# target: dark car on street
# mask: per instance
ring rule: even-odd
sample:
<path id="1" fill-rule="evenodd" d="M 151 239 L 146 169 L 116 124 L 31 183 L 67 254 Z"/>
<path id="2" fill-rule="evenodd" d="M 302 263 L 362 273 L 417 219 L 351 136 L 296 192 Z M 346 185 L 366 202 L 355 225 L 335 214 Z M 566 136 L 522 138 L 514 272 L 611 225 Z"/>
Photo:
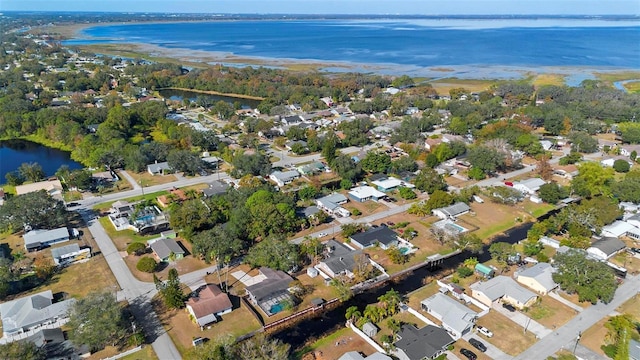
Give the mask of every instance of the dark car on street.
<path id="1" fill-rule="evenodd" d="M 511 312 L 515 312 L 516 310 L 516 308 L 512 305 L 507 303 L 503 303 L 502 306 L 507 310 Z"/>
<path id="2" fill-rule="evenodd" d="M 468 360 L 475 360 L 477 359 L 477 355 L 473 352 L 472 351 L 465 348 L 462 348 L 460 351 L 461 354 L 465 356 Z"/>
<path id="3" fill-rule="evenodd" d="M 470 338 L 472 339 L 469 339 L 469 343 L 474 347 L 482 352 L 486 352 L 487 349 L 485 345 L 480 341 L 474 338 Z"/>

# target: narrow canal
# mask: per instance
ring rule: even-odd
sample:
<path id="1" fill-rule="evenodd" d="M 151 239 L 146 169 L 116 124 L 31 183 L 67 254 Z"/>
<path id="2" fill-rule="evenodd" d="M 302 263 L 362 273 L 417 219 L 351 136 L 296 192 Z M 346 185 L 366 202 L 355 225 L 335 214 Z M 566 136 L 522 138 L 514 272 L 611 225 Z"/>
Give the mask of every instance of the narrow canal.
<path id="1" fill-rule="evenodd" d="M 459 266 L 466 259 L 470 257 L 477 257 L 480 262 L 484 262 L 490 259 L 490 255 L 488 251 L 489 245 L 485 245 L 481 254 L 475 254 L 465 251 L 444 260 L 436 267 L 425 266 L 402 278 L 392 280 L 379 287 L 371 289 L 355 296 L 350 300 L 331 310 L 326 311 L 320 316 L 303 320 L 293 326 L 285 328 L 272 336 L 291 345 L 294 349 L 300 347 L 309 342 L 326 336 L 344 326 L 346 309 L 351 306 L 357 306 L 362 311 L 366 305 L 377 302 L 377 298 L 392 288 L 405 295 L 426 285 L 424 282 L 427 277 L 440 278 Z M 513 244 L 526 238 L 527 234 L 533 223 L 527 223 L 511 229 L 504 234 L 494 238 L 492 242 L 507 242 Z"/>

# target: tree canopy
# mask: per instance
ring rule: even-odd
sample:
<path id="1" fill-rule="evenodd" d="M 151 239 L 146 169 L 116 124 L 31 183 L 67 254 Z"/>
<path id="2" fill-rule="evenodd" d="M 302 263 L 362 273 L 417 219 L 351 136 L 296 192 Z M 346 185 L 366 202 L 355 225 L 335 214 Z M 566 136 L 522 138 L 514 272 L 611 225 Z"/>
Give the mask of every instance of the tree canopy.
<path id="1" fill-rule="evenodd" d="M 87 345 L 93 351 L 99 350 L 110 344 L 112 344 L 122 340 L 126 332 L 126 326 L 123 315 L 123 310 L 113 294 L 106 292 L 101 293 L 92 293 L 83 298 L 76 301 L 69 310 L 69 321 L 66 325 L 71 329 L 70 338 L 75 345 Z"/>
<path id="2" fill-rule="evenodd" d="M 576 292 L 579 297 L 579 301 L 587 301 L 596 304 L 599 300 L 605 303 L 609 303 L 613 298 L 617 285 L 613 271 L 605 263 L 589 259 L 585 257 L 584 253 L 574 250 L 569 251 L 555 256 L 553 265 L 557 270 L 553 275 L 553 280 L 560 285 L 561 288 L 571 294 Z"/>
<path id="3" fill-rule="evenodd" d="M 60 201 L 53 198 L 45 191 L 41 191 L 29 193 L 12 197 L 6 200 L 3 206 L 0 206 L 0 230 L 5 231 L 9 230 L 16 231 L 27 225 L 34 229 L 51 229 L 66 225 L 68 217 L 68 213 L 64 204 Z"/>

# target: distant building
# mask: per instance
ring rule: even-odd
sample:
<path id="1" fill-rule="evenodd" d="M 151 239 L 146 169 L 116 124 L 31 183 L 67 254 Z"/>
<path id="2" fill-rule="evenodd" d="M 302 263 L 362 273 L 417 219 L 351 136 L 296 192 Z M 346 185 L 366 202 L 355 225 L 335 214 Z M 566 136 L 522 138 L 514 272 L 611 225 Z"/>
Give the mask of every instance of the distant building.
<path id="1" fill-rule="evenodd" d="M 163 175 L 171 170 L 170 165 L 169 167 L 168 162 L 158 162 L 151 164 L 147 165 L 147 171 L 152 175 L 156 175 L 158 174 Z"/>
<path id="2" fill-rule="evenodd" d="M 536 193 L 542 185 L 547 184 L 544 180 L 540 178 L 533 178 L 525 180 L 513 183 L 513 188 L 514 188 L 525 194 L 532 195 Z"/>
<path id="3" fill-rule="evenodd" d="M 218 195 L 225 194 L 229 187 L 229 185 L 221 181 L 214 181 L 210 183 L 209 183 L 207 188 L 203 189 L 202 192 L 205 197 L 212 197 Z"/>
<path id="4" fill-rule="evenodd" d="M 68 229 L 65 227 L 61 227 L 53 230 L 41 230 L 41 229 L 29 231 L 23 235 L 25 246 L 25 248 L 28 252 L 37 251 L 58 243 L 69 241 L 70 237 Z"/>
<path id="5" fill-rule="evenodd" d="M 434 209 L 432 212 L 434 215 L 442 219 L 452 219 L 458 217 L 467 213 L 470 211 L 470 207 L 465 203 L 459 202 L 452 205 L 446 207 Z"/>
<path id="6" fill-rule="evenodd" d="M 372 181 L 372 184 L 376 185 L 377 189 L 383 192 L 388 192 L 396 189 L 399 187 L 415 188 L 414 185 L 393 177 L 388 177 L 388 178 Z"/>
<path id="7" fill-rule="evenodd" d="M 61 195 L 63 188 L 61 182 L 58 180 L 48 180 L 27 184 L 15 186 L 16 195 L 21 195 L 42 190 L 46 192 L 51 196 L 57 199 L 62 199 Z"/>
<path id="8" fill-rule="evenodd" d="M 290 170 L 290 171 L 281 172 L 279 171 L 275 171 L 269 175 L 269 178 L 273 181 L 279 186 L 283 186 L 288 184 L 292 182 L 294 180 L 300 177 L 300 173 L 298 171 L 294 170 Z"/>
<path id="9" fill-rule="evenodd" d="M 347 217 L 351 215 L 349 211 L 340 206 L 348 202 L 348 198 L 343 195 L 338 193 L 334 193 L 321 198 L 315 200 L 318 207 L 326 212 L 331 215 L 336 215 L 344 217 Z"/>
<path id="10" fill-rule="evenodd" d="M 356 201 L 360 202 L 364 202 L 370 200 L 376 201 L 386 197 L 386 194 L 370 186 L 359 186 L 351 189 L 348 194 L 350 198 Z"/>

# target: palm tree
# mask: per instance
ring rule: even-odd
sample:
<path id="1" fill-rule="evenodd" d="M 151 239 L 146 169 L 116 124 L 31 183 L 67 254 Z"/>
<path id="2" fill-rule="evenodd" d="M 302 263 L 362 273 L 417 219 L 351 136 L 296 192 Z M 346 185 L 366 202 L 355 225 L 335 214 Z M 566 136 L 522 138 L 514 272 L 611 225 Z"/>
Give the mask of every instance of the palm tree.
<path id="1" fill-rule="evenodd" d="M 381 303 L 381 307 L 385 309 L 386 315 L 392 315 L 398 312 L 400 302 L 401 303 L 402 299 L 401 294 L 393 289 L 391 289 L 377 299 Z"/>
<path id="2" fill-rule="evenodd" d="M 396 333 L 399 331 L 400 331 L 402 323 L 399 321 L 395 319 L 392 318 L 387 321 L 387 324 L 389 328 L 392 332 L 392 338 L 394 338 Z"/>
<path id="3" fill-rule="evenodd" d="M 363 312 L 363 316 L 372 322 L 375 323 L 381 320 L 382 315 L 381 312 L 381 308 L 375 305 L 369 304 L 369 306 L 368 304 Z"/>
<path id="4" fill-rule="evenodd" d="M 479 262 L 477 258 L 476 257 L 472 257 L 465 259 L 463 263 L 464 265 L 464 266 L 474 269 L 475 267 Z"/>
<path id="5" fill-rule="evenodd" d="M 352 306 L 348 308 L 347 309 L 345 315 L 346 319 L 352 321 L 352 322 L 357 320 L 358 319 L 362 316 L 361 312 L 359 311 L 357 306 Z"/>

